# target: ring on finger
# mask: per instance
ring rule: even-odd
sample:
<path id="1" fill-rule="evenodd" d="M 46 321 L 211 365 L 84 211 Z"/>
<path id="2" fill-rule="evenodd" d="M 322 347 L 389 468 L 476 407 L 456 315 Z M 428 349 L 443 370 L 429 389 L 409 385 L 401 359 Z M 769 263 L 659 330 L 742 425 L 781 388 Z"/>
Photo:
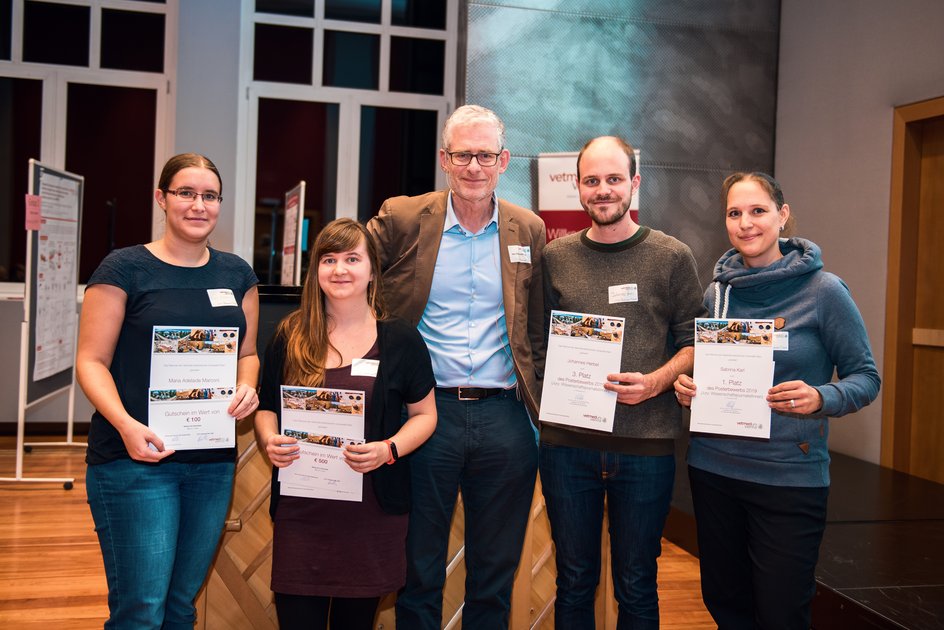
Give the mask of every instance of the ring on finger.
<path id="1" fill-rule="evenodd" d="M 795 408 L 796 406 L 795 401 L 794 399 L 790 399 L 790 404 L 791 408 Z"/>

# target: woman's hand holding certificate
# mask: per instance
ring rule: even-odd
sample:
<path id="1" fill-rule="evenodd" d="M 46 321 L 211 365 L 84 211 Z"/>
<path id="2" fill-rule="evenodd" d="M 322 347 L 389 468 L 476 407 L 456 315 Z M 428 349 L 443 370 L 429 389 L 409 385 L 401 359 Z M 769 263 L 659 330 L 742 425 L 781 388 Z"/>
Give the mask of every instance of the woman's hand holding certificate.
<path id="1" fill-rule="evenodd" d="M 676 383 L 676 391 L 681 403 L 684 395 L 691 403 L 691 431 L 747 437 L 770 438 L 770 408 L 767 397 L 773 381 L 773 340 L 774 324 L 772 320 L 696 319 L 694 381 L 698 386 L 698 395 L 691 398 L 693 391 Z"/>

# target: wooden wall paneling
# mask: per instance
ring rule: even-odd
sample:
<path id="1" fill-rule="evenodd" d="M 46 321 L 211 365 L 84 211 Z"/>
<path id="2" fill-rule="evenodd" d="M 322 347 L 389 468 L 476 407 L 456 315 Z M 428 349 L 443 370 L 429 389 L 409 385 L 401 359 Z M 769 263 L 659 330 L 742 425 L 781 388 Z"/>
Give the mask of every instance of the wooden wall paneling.
<path id="1" fill-rule="evenodd" d="M 268 513 L 271 473 L 270 465 L 256 447 L 252 431 L 252 419 L 243 419 L 238 428 L 239 459 L 232 503 L 226 529 L 205 589 L 198 602 L 198 617 L 205 620 L 204 630 L 219 628 L 250 628 L 257 630 L 278 627 L 270 588 L 272 541 L 272 524 Z"/>
<path id="2" fill-rule="evenodd" d="M 944 243 L 944 145 L 944 115 L 913 124 L 921 139 L 920 182 L 917 223 L 917 246 L 914 251 L 915 265 L 914 320 L 912 334 L 913 371 L 911 422 L 911 437 L 909 467 L 911 474 L 939 482 L 944 482 L 944 460 L 939 456 L 944 448 L 944 389 L 940 386 L 944 381 L 944 348 L 918 344 L 944 337 L 944 276 L 941 272 L 941 249 Z"/>
<path id="3" fill-rule="evenodd" d="M 917 126 L 923 120 L 944 115 L 944 98 L 896 107 L 893 114 L 892 169 L 890 187 L 891 192 L 888 234 L 888 266 L 886 298 L 881 457 L 881 465 L 907 472 L 910 466 L 911 432 L 911 384 L 913 380 L 913 361 L 911 341 L 915 312 L 916 263 L 913 255 L 918 245 L 917 227 L 920 203 L 921 159 L 921 131 Z"/>

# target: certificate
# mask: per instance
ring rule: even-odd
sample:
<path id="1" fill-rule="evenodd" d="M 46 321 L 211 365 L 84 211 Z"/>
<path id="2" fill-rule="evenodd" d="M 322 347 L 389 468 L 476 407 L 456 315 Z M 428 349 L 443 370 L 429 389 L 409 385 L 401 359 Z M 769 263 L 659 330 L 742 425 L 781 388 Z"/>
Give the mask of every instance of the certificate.
<path id="1" fill-rule="evenodd" d="M 236 447 L 235 419 L 226 412 L 236 391 L 236 371 L 238 356 L 238 327 L 154 326 L 152 336 L 148 426 L 163 439 L 166 448 L 181 450 Z"/>
<path id="2" fill-rule="evenodd" d="M 180 450 L 219 448 L 232 448 L 236 446 L 234 418 L 226 413 L 235 392 L 235 387 L 222 388 L 154 389 L 149 390 L 149 427 L 163 439 L 165 447 Z"/>
<path id="3" fill-rule="evenodd" d="M 718 319 L 699 319 L 695 321 L 695 340 L 694 379 L 698 389 L 691 406 L 691 431 L 696 432 L 769 439 L 770 433 L 771 411 L 765 397 L 773 382 L 774 367 L 773 352 L 774 320 Z"/>
<path id="4" fill-rule="evenodd" d="M 539 417 L 540 421 L 612 432 L 618 394 L 604 389 L 608 374 L 620 372 L 624 324 L 623 318 L 553 310 L 551 318 L 541 407 Z"/>
<path id="5" fill-rule="evenodd" d="M 281 422 L 283 434 L 298 440 L 300 457 L 288 466 L 279 470 L 280 495 L 350 501 L 362 501 L 363 474 L 352 470 L 343 457 L 343 450 L 346 445 L 364 443 L 364 423 L 365 395 L 364 391 L 298 387 L 281 385 Z"/>

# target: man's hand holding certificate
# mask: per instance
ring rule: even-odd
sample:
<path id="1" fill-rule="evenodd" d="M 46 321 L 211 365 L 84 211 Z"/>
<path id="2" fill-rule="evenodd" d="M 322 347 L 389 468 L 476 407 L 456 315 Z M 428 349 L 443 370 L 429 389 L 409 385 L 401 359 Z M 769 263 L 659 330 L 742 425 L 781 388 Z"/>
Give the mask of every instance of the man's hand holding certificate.
<path id="1" fill-rule="evenodd" d="M 618 394 L 604 389 L 607 375 L 620 372 L 624 324 L 623 318 L 559 311 L 552 311 L 541 407 L 539 417 L 541 421 L 612 432 Z"/>
<path id="2" fill-rule="evenodd" d="M 691 431 L 744 437 L 769 438 L 771 414 L 766 395 L 772 385 L 774 370 L 773 352 L 774 322 L 769 320 L 715 319 L 696 319 L 694 372 L 693 377 L 698 389 L 691 406 Z"/>
<path id="3" fill-rule="evenodd" d="M 236 447 L 235 419 L 227 412 L 236 390 L 236 372 L 238 356 L 238 328 L 177 327 L 155 326 L 152 333 L 148 426 L 161 437 L 167 449 L 183 450 Z"/>

